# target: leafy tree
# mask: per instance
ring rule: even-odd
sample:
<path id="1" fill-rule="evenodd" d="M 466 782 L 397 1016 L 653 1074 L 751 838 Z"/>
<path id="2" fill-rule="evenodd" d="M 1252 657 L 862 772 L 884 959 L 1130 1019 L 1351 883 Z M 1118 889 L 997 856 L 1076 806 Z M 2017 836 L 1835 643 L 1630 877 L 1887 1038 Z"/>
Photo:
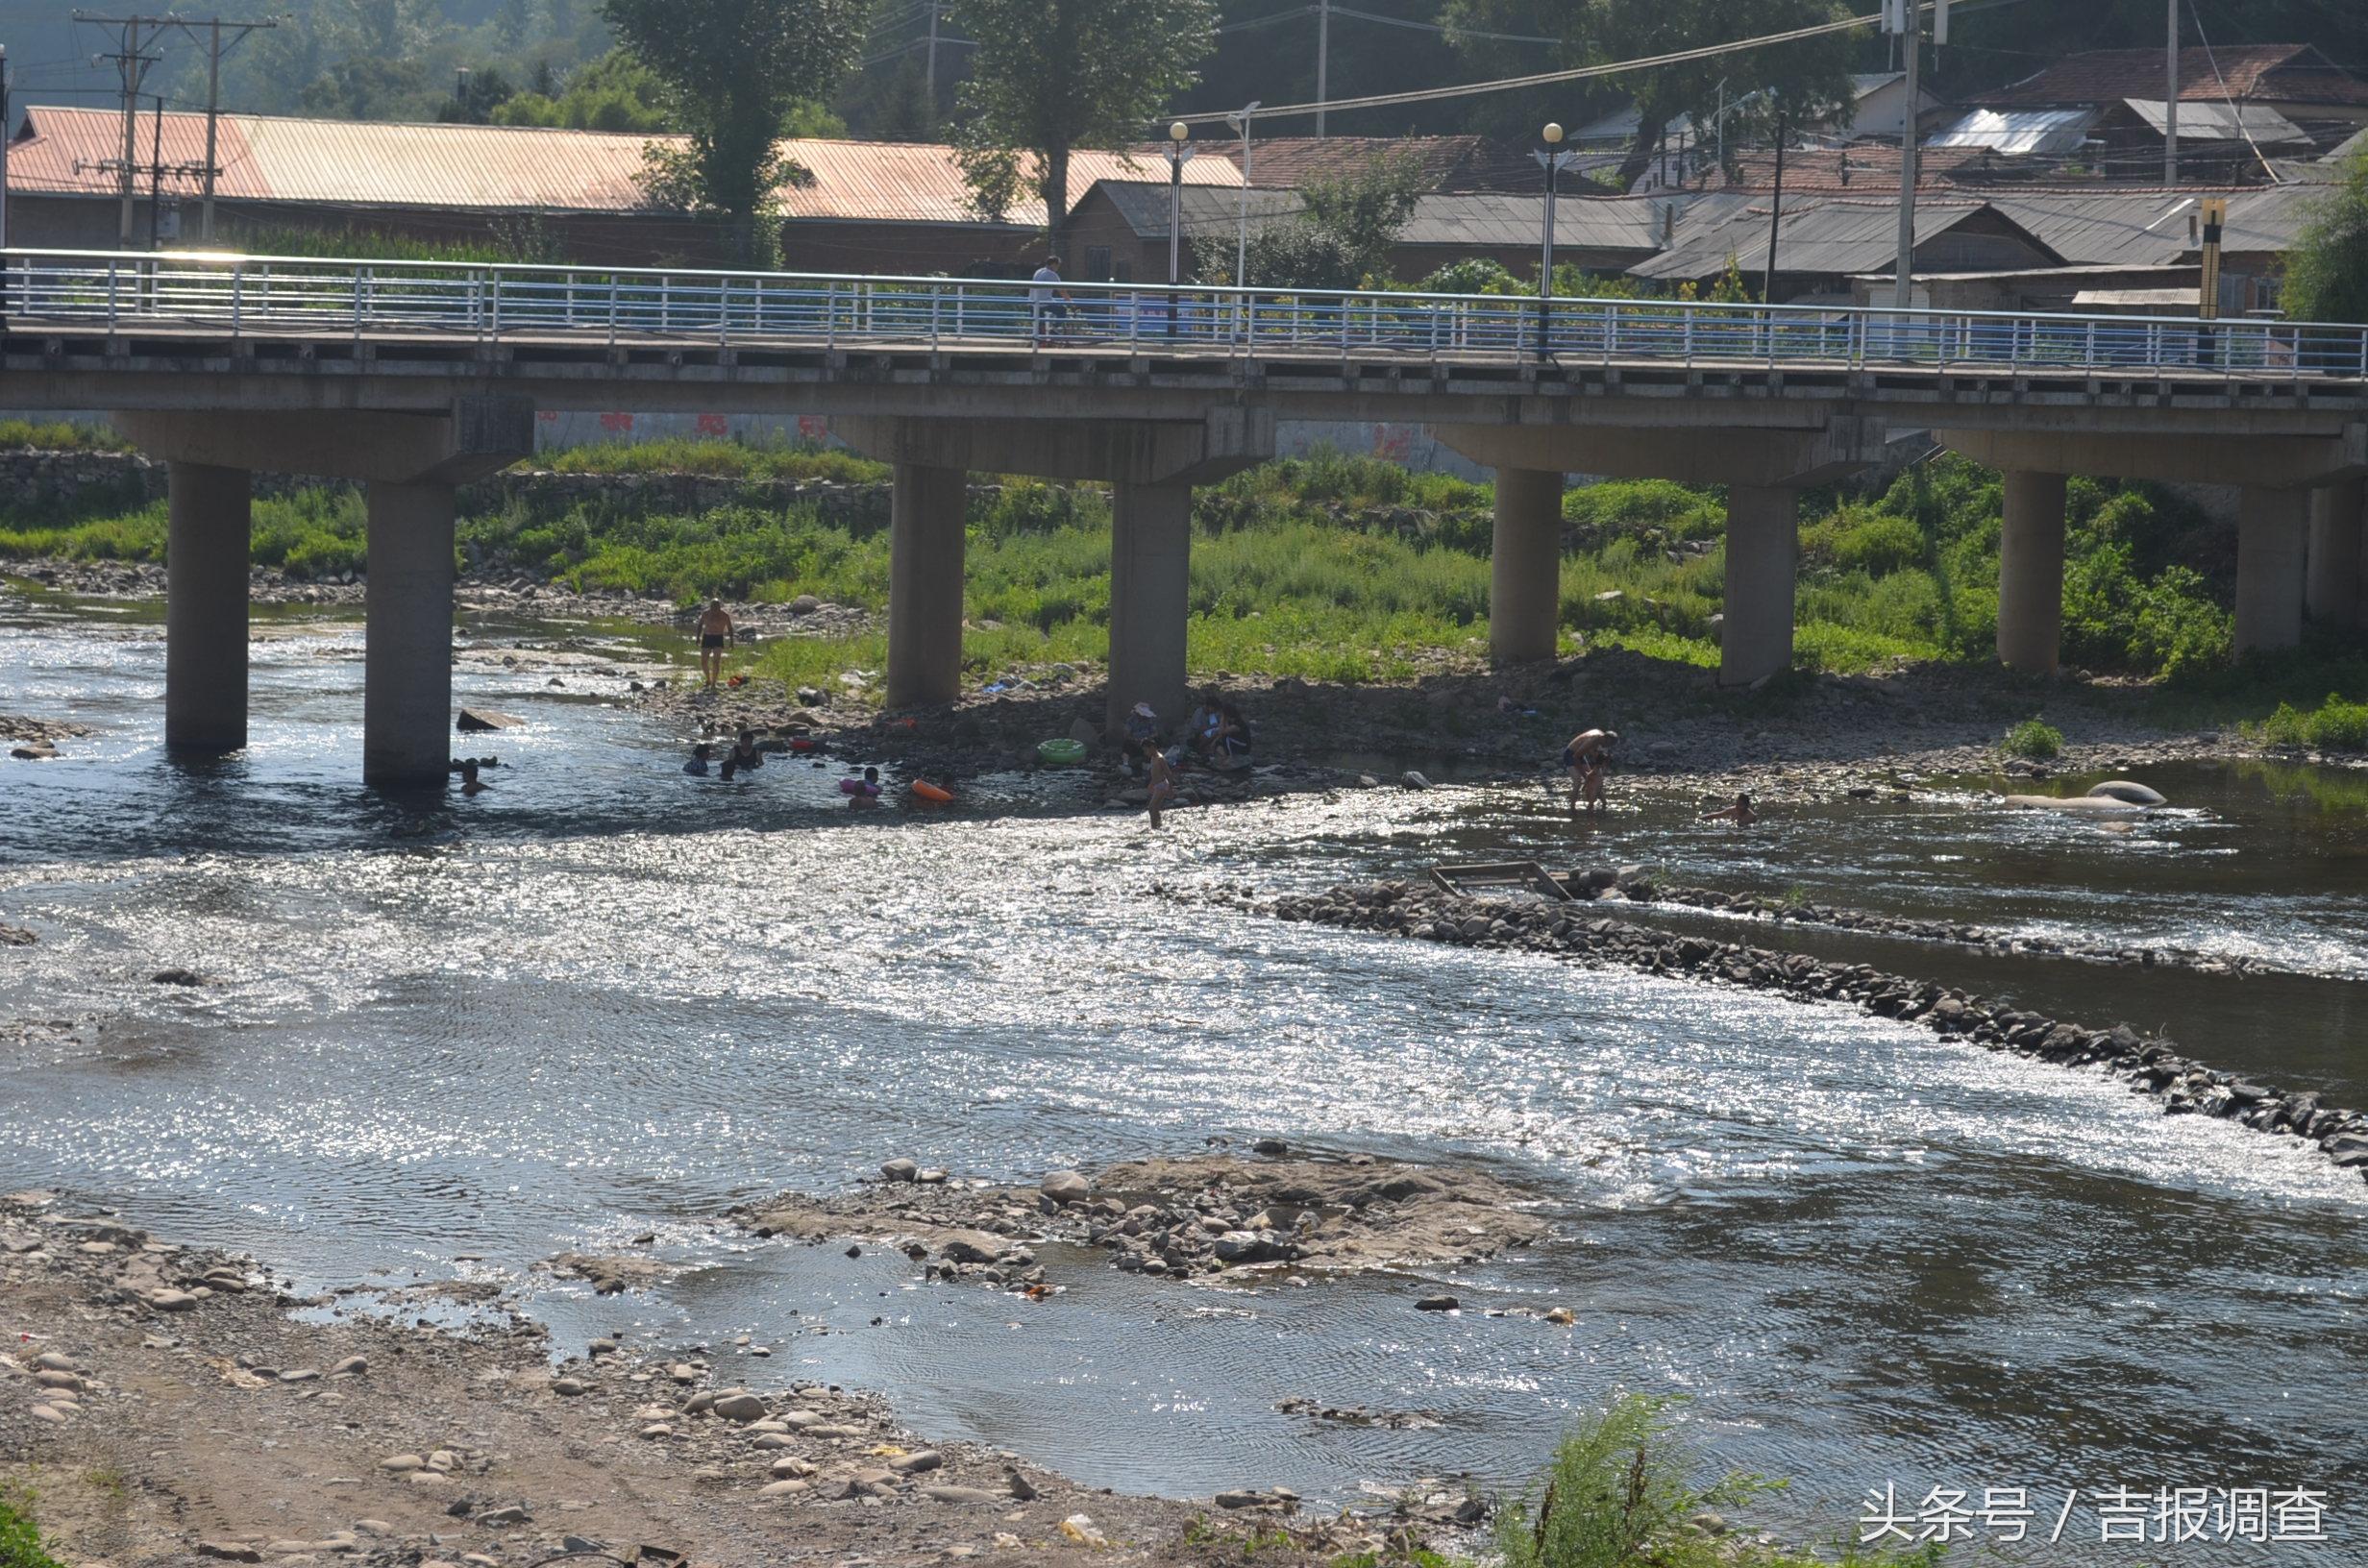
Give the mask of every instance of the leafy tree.
<path id="1" fill-rule="evenodd" d="M 1067 230 L 1069 159 L 1076 147 L 1121 149 L 1149 135 L 1163 109 L 1196 80 L 1195 67 L 1214 43 L 1215 0 L 955 0 L 949 13 L 975 43 L 957 99 L 956 151 L 980 213 L 1000 217 L 1029 182 L 1044 204 L 1051 247 L 1062 252 Z"/>
<path id="2" fill-rule="evenodd" d="M 1310 181 L 1301 189 L 1304 212 L 1253 228 L 1246 250 L 1246 282 L 1254 286 L 1349 290 L 1388 280 L 1391 249 L 1426 186 L 1419 161 L 1408 157 L 1385 157 L 1333 176 Z M 1196 275 L 1208 282 L 1232 282 L 1235 274 L 1237 239 L 1231 234 L 1208 234 L 1193 240 Z"/>
<path id="3" fill-rule="evenodd" d="M 1840 0 L 1450 0 L 1444 14 L 1461 47 L 1487 65 L 1508 65 L 1505 43 L 1477 36 L 1486 32 L 1560 37 L 1549 63 L 1526 54 L 1521 71 L 1599 63 L 1661 55 L 1711 42 L 1776 34 L 1844 18 L 1854 11 Z M 1859 44 L 1849 34 L 1838 34 L 1762 48 L 1745 57 L 1719 57 L 1611 78 L 1599 106 L 1628 96 L 1640 110 L 1639 128 L 1616 182 L 1626 190 L 1647 167 L 1663 126 L 1688 113 L 1706 123 L 1714 116 L 1720 80 L 1728 82 L 1730 102 L 1757 86 L 1767 89 L 1763 103 L 1771 119 L 1778 110 L 1794 125 L 1846 116 L 1854 102 L 1848 76 Z M 1738 73 L 1749 73 L 1748 86 L 1737 84 Z"/>
<path id="4" fill-rule="evenodd" d="M 2281 299 L 2288 316 L 2298 320 L 2368 322 L 2368 146 L 2348 157 L 2336 181 L 2313 205 L 2310 218 L 2287 258 Z"/>
<path id="5" fill-rule="evenodd" d="M 515 95 L 495 106 L 489 117 L 494 124 L 636 133 L 661 133 L 674 129 L 663 81 L 630 53 L 618 48 L 593 61 L 568 79 L 564 91 L 554 97 L 546 87 Z"/>
<path id="6" fill-rule="evenodd" d="M 742 264 L 757 265 L 771 257 L 772 234 L 760 231 L 760 213 L 772 192 L 794 172 L 776 148 L 786 118 L 798 102 L 821 97 L 857 61 L 865 12 L 861 0 L 604 0 L 603 12 L 622 42 L 666 84 L 676 118 L 688 134 L 688 147 L 678 156 L 654 150 L 652 191 L 684 193 L 728 218 Z"/>

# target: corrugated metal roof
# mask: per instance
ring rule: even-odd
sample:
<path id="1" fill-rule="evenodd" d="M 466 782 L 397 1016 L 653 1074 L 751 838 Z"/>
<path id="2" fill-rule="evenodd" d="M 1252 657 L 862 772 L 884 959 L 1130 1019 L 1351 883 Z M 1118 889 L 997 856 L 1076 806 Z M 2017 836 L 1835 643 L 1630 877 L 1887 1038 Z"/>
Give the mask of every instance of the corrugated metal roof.
<path id="1" fill-rule="evenodd" d="M 529 128 L 359 122 L 225 114 L 219 131 L 217 195 L 227 201 L 508 212 L 629 211 L 645 208 L 639 183 L 648 145 L 680 145 L 683 138 Z M 779 151 L 807 173 L 781 191 L 778 206 L 787 217 L 802 220 L 951 223 L 977 222 L 952 149 L 940 145 L 810 138 L 783 142 Z M 10 153 L 9 191 L 113 196 L 115 181 L 92 165 L 121 155 L 121 115 L 95 109 L 33 107 Z M 161 160 L 182 170 L 163 181 L 166 190 L 186 196 L 202 188 L 205 115 L 170 110 L 161 117 Z M 1100 179 L 1143 178 L 1157 168 L 1137 156 L 1081 150 L 1071 155 L 1072 203 Z M 1239 186 L 1240 172 L 1222 157 L 1188 162 L 1184 179 L 1192 185 Z M 137 158 L 145 162 L 159 129 L 153 114 L 139 121 Z M 1040 217 L 1025 198 L 1008 217 L 1032 227 Z"/>
<path id="2" fill-rule="evenodd" d="M 2232 97 L 2281 102 L 2368 106 L 2368 86 L 2309 46 L 2287 43 L 2183 48 L 2180 53 L 2181 102 L 2216 101 Z M 2068 56 L 2030 77 L 1990 92 L 1969 95 L 1969 102 L 1996 108 L 2093 106 L 2159 92 L 2165 82 L 2164 52 L 2158 48 L 2093 51 Z"/>
<path id="3" fill-rule="evenodd" d="M 2007 110 L 1981 109 L 1972 110 L 1930 139 L 1932 147 L 1984 149 L 2010 157 L 2067 152 L 2080 146 L 2098 115 L 2092 110 Z"/>
<path id="4" fill-rule="evenodd" d="M 1323 137 L 1258 135 L 1254 118 L 1248 173 L 1257 186 L 1295 188 L 1315 180 L 1356 172 L 1387 158 L 1410 159 L 1420 171 L 1423 187 L 1435 191 L 1520 189 L 1542 178 L 1525 146 L 1474 135 L 1390 137 Z M 1239 167 L 1242 156 L 1240 140 L 1209 142 L 1203 153 L 1218 153 Z"/>
<path id="5" fill-rule="evenodd" d="M 1181 193 L 1182 224 L 1186 234 L 1236 232 L 1246 201 L 1253 230 L 1304 209 L 1304 199 L 1297 190 L 1286 188 L 1196 186 L 1186 184 Z M 1169 230 L 1171 188 L 1168 181 L 1102 180 L 1095 185 L 1112 204 L 1136 235 L 1146 240 L 1166 239 Z"/>
<path id="6" fill-rule="evenodd" d="M 2123 265 L 2172 264 L 2196 253 L 2188 223 L 2202 196 L 2212 192 L 2152 189 L 2118 193 L 2046 192 L 1998 193 L 1991 204 L 2070 262 Z M 2323 185 L 2251 186 L 2223 192 L 2230 204 L 2223 234 L 2223 249 L 2232 252 L 2283 252 L 2298 238 Z"/>
<path id="7" fill-rule="evenodd" d="M 2187 102 L 2183 92 L 2178 118 L 2178 134 L 2181 140 L 2250 140 L 2263 146 L 2284 146 L 2309 143 L 2310 137 L 2293 122 L 2263 104 L 2232 105 L 2225 102 Z M 2125 99 L 2125 106 L 2158 135 L 2164 132 L 2169 120 L 2167 103 L 2159 99 Z"/>
<path id="8" fill-rule="evenodd" d="M 1787 198 L 1779 221 L 1779 258 L 1783 272 L 1843 275 L 1870 271 L 1896 261 L 1897 202 L 1845 201 L 1820 197 Z M 1756 201 L 1716 223 L 1696 229 L 1673 249 L 1628 268 L 1637 277 L 1680 280 L 1712 277 L 1723 271 L 1731 257 L 1747 273 L 1765 267 L 1770 211 L 1764 201 Z M 1919 246 L 1982 213 L 2000 209 L 1991 203 L 1923 200 L 1916 205 L 1914 243 Z"/>

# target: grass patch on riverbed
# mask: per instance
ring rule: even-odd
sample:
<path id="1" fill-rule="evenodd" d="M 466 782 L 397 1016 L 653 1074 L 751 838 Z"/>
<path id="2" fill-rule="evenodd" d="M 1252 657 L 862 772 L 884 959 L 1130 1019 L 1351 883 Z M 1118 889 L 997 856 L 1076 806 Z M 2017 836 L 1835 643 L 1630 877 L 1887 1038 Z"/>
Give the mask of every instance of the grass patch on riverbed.
<path id="1" fill-rule="evenodd" d="M 58 1560 L 45 1550 L 29 1512 L 18 1506 L 22 1499 L 0 1495 L 0 1568 L 62 1568 Z"/>
<path id="2" fill-rule="evenodd" d="M 1932 1544 L 1900 1555 L 1845 1542 L 1832 1558 L 1757 1544 L 1731 1534 L 1719 1511 L 1783 1488 L 1784 1483 L 1735 1471 L 1704 1483 L 1701 1458 L 1682 1440 L 1668 1402 L 1628 1394 L 1578 1422 L 1561 1437 L 1550 1461 L 1520 1496 L 1507 1500 L 1497 1508 L 1495 1543 L 1505 1568 L 1906 1568 L 1938 1563 L 1944 1554 Z"/>
<path id="3" fill-rule="evenodd" d="M 2318 749 L 2368 750 L 2368 703 L 2347 700 L 2337 694 L 2330 694 L 2315 710 L 2299 710 L 2289 702 L 2282 702 L 2257 729 L 2258 737 L 2272 745 L 2307 747 Z"/>
<path id="4" fill-rule="evenodd" d="M 1189 657 L 1193 671 L 1354 681 L 1403 680 L 1485 657 L 1492 497 L 1489 486 L 1369 458 L 1327 454 L 1267 464 L 1196 495 Z M 2069 485 L 2063 650 L 2067 666 L 2169 681 L 2167 722 L 2263 720 L 2279 700 L 2311 703 L 2327 691 L 2368 692 L 2368 681 L 2329 677 L 2330 661 L 2359 661 L 2356 638 L 2230 671 L 2232 534 L 2165 492 L 2076 479 Z M 558 577 L 582 591 L 780 602 L 802 594 L 876 610 L 886 606 L 886 504 L 777 506 L 752 490 L 745 501 L 684 514 L 639 491 L 560 505 L 511 498 L 459 520 L 461 567 Z M 1947 454 L 1914 466 L 1880 494 L 1831 491 L 1803 498 L 1795 664 L 1846 674 L 1906 661 L 1993 660 L 2001 481 L 1995 473 Z M 1715 667 L 1724 590 L 1724 495 L 1662 480 L 1591 484 L 1566 492 L 1560 599 L 1563 649 L 1618 648 L 1694 667 Z M 1021 479 L 974 492 L 969 520 L 966 665 L 981 677 L 1032 662 L 1102 660 L 1107 647 L 1110 503 L 1104 488 Z M 555 455 L 555 466 L 575 473 L 698 472 L 731 478 L 878 480 L 883 466 L 805 445 L 701 439 L 605 444 Z M 165 549 L 165 508 L 84 502 L 80 512 L 38 502 L 0 510 L 0 556 L 156 562 Z M 337 576 L 364 566 L 363 506 L 358 492 L 332 487 L 256 502 L 254 560 L 298 578 Z M 763 656 L 759 672 L 816 685 L 879 662 L 869 640 L 819 640 Z"/>

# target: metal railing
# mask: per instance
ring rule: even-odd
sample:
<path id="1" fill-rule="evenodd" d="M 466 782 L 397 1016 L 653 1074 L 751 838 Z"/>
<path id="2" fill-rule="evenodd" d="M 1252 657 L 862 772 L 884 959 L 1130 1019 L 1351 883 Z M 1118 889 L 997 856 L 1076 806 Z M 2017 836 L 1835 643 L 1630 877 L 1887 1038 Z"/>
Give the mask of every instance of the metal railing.
<path id="1" fill-rule="evenodd" d="M 250 336 L 646 342 L 1006 351 L 1016 348 L 1361 361 L 1631 363 L 1723 366 L 1886 367 L 2192 376 L 2257 381 L 2325 378 L 2368 380 L 2368 326 L 2274 321 L 1730 304 L 1648 300 L 1470 296 L 1402 292 L 1157 286 L 956 279 L 66 251 L 15 251 L 0 257 L 0 309 L 19 329 L 106 327 L 111 332 L 193 331 Z"/>

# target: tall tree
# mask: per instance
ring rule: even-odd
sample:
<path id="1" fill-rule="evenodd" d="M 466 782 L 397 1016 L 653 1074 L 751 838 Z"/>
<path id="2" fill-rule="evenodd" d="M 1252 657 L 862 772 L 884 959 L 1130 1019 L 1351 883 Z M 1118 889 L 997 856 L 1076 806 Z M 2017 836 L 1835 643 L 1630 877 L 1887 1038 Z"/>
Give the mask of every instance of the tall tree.
<path id="1" fill-rule="evenodd" d="M 2281 302 L 2289 317 L 2299 320 L 2368 323 L 2368 146 L 2346 158 L 2336 182 L 2313 203 L 2308 222 L 2286 260 Z"/>
<path id="2" fill-rule="evenodd" d="M 1467 51 L 1493 64 L 1505 64 L 1504 44 L 1480 33 L 1541 35 L 1564 39 L 1553 64 L 1571 66 L 1648 58 L 1717 42 L 1780 34 L 1848 17 L 1854 8 L 1837 0 L 1454 0 L 1446 12 L 1449 26 Z M 1722 80 L 1731 103 L 1758 90 L 1771 119 L 1778 109 L 1793 126 L 1846 114 L 1852 104 L 1848 73 L 1863 36 L 1843 33 L 1621 75 L 1605 85 L 1634 102 L 1640 113 L 1638 132 L 1620 168 L 1617 184 L 1627 189 L 1647 167 L 1665 124 L 1690 113 L 1706 124 L 1714 115 Z"/>
<path id="3" fill-rule="evenodd" d="M 993 217 L 1007 211 L 1028 182 L 1044 203 L 1051 247 L 1062 252 L 1066 239 L 1070 157 L 1076 148 L 1121 149 L 1149 137 L 1162 111 L 1195 81 L 1195 67 L 1214 44 L 1215 0 L 954 0 L 948 14 L 976 45 L 956 101 L 956 150 L 979 210 Z"/>
<path id="4" fill-rule="evenodd" d="M 623 44 L 665 82 L 690 143 L 678 167 L 654 166 L 662 178 L 675 177 L 703 204 L 725 215 L 731 228 L 735 252 L 744 265 L 762 265 L 772 255 L 772 236 L 761 213 L 774 190 L 794 172 L 776 149 L 786 117 L 800 101 L 822 98 L 858 60 L 866 9 L 861 0 L 604 0 L 602 11 Z"/>

